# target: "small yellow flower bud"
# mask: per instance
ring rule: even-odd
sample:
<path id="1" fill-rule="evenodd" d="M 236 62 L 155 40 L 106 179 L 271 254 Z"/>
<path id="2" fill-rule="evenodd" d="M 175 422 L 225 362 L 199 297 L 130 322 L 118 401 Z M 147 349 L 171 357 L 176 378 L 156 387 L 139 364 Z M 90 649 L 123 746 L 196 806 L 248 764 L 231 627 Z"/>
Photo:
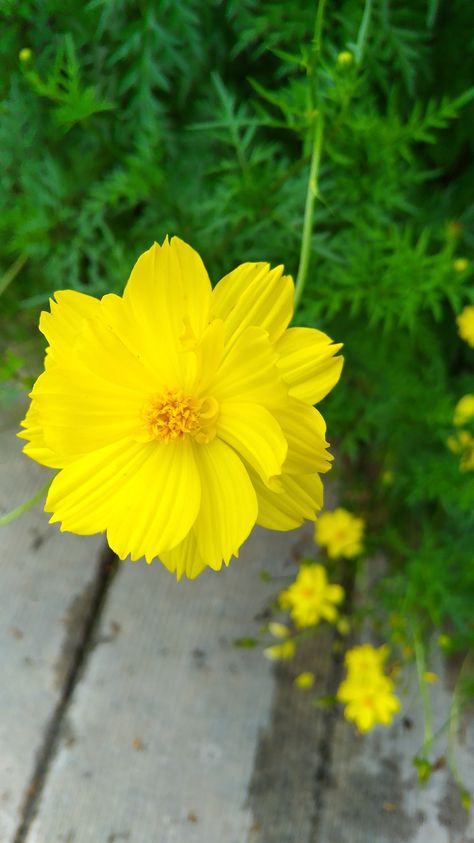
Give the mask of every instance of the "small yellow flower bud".
<path id="1" fill-rule="evenodd" d="M 288 637 L 290 633 L 289 627 L 284 624 L 277 622 L 270 622 L 268 625 L 268 630 L 273 637 L 281 639 Z"/>
<path id="2" fill-rule="evenodd" d="M 447 650 L 450 648 L 451 644 L 451 638 L 447 635 L 443 633 L 439 635 L 438 640 L 438 644 L 442 649 Z"/>
<path id="3" fill-rule="evenodd" d="M 347 635 L 350 631 L 350 623 L 347 617 L 340 617 L 336 624 L 336 628 L 339 634 L 343 636 Z"/>
<path id="4" fill-rule="evenodd" d="M 263 652 L 266 657 L 267 658 L 272 661 L 281 660 L 288 660 L 292 658 L 295 652 L 296 646 L 293 640 L 289 640 L 280 644 L 276 644 L 265 648 Z"/>
<path id="5" fill-rule="evenodd" d="M 455 259 L 453 263 L 453 267 L 456 272 L 461 273 L 465 272 L 468 268 L 469 262 L 466 258 L 460 257 Z"/>
<path id="6" fill-rule="evenodd" d="M 32 56 L 32 50 L 29 48 L 25 47 L 20 50 L 19 54 L 19 58 L 21 62 L 25 63 L 31 60 Z"/>
<path id="7" fill-rule="evenodd" d="M 422 677 L 424 681 L 430 684 L 434 684 L 439 681 L 439 678 L 437 674 L 433 672 L 429 671 L 425 671 L 424 673 L 423 671 Z"/>
<path id="8" fill-rule="evenodd" d="M 353 54 L 349 51 L 341 51 L 337 57 L 337 61 L 338 65 L 343 66 L 349 66 L 353 61 Z"/>
<path id="9" fill-rule="evenodd" d="M 293 682 L 294 686 L 300 689 L 305 690 L 312 688 L 314 684 L 315 678 L 314 673 L 310 672 L 303 672 L 296 676 Z"/>

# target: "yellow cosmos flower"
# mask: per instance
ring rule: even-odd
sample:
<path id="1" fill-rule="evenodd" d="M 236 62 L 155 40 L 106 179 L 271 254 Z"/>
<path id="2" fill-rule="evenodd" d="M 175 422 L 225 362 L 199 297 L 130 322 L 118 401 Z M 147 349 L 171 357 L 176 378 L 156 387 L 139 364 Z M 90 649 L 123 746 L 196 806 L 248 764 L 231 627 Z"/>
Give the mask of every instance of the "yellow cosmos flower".
<path id="1" fill-rule="evenodd" d="M 394 686 L 393 681 L 383 673 L 383 666 L 389 651 L 386 646 L 375 648 L 369 644 L 364 644 L 353 648 L 346 653 L 345 660 L 347 671 L 347 677 L 341 684 L 337 692 L 337 699 L 346 704 L 344 715 L 346 719 L 354 721 L 361 732 L 366 732 L 378 724 L 388 725 L 392 722 L 393 716 L 400 708 L 400 703 L 393 690 Z"/>
<path id="2" fill-rule="evenodd" d="M 383 674 L 383 666 L 388 655 L 388 649 L 386 645 L 376 648 L 369 644 L 364 644 L 355 647 L 347 651 L 345 655 L 345 663 L 350 677 L 360 679 L 365 682 L 372 677 Z"/>
<path id="3" fill-rule="evenodd" d="M 459 468 L 461 472 L 474 471 L 474 437 L 469 431 L 461 430 L 452 436 L 448 437 L 447 444 L 452 453 L 460 455 Z"/>
<path id="4" fill-rule="evenodd" d="M 464 340 L 472 347 L 474 347 L 474 306 L 466 306 L 456 319 L 459 336 Z"/>
<path id="5" fill-rule="evenodd" d="M 264 263 L 245 263 L 223 278 L 213 290 L 200 256 L 177 237 L 151 248 L 138 259 L 122 297 L 110 293 L 100 300 L 71 290 L 56 293 L 50 312 L 41 314 L 40 328 L 49 341 L 43 374 L 38 378 L 20 436 L 28 440 L 24 453 L 43 464 L 60 470 L 50 488 L 45 507 L 62 529 L 83 535 L 106 531 L 108 542 L 120 558 L 159 558 L 170 571 L 193 578 L 207 566 L 216 570 L 236 556 L 255 523 L 278 530 L 294 529 L 306 519 L 315 519 L 322 504 L 322 485 L 319 475 L 330 468 L 323 417 L 313 406 L 338 382 L 343 358 L 333 356 L 338 349 L 325 334 L 313 329 L 287 327 L 292 316 L 294 289 L 292 279 Z"/>
<path id="6" fill-rule="evenodd" d="M 342 507 L 335 510 L 321 515 L 316 525 L 314 538 L 317 544 L 326 548 L 329 558 L 343 557 L 348 558 L 356 556 L 362 552 L 362 541 L 365 525 L 363 519 L 356 517 Z"/>
<path id="7" fill-rule="evenodd" d="M 454 425 L 462 427 L 464 425 L 469 423 L 474 417 L 474 394 L 467 394 L 459 400 L 455 408 L 453 420 Z"/>
<path id="8" fill-rule="evenodd" d="M 306 565 L 301 567 L 294 583 L 287 589 L 280 594 L 280 604 L 282 608 L 289 609 L 292 618 L 298 629 L 316 625 L 322 618 L 331 622 L 337 619 L 337 611 L 336 606 L 344 599 L 344 589 L 339 585 L 328 584 L 326 569 L 320 564 Z"/>
<path id="9" fill-rule="evenodd" d="M 393 719 L 394 714 L 400 710 L 400 702 L 393 690 L 393 683 L 387 676 L 377 676 L 365 684 L 346 679 L 341 684 L 337 693 L 337 699 L 341 702 L 346 704 L 344 715 L 347 720 L 354 721 L 359 731 L 365 733 L 378 724 L 385 725 L 390 725 Z"/>

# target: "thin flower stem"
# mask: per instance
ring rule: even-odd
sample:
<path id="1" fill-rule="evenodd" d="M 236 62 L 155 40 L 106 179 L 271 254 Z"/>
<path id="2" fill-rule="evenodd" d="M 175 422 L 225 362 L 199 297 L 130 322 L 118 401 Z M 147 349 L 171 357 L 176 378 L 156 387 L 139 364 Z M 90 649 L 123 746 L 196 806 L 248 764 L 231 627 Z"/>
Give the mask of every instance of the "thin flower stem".
<path id="1" fill-rule="evenodd" d="M 323 138 L 323 114 L 316 108 L 315 91 L 315 72 L 320 56 L 325 0 L 319 0 L 316 16 L 312 50 L 307 68 L 308 82 L 308 109 L 312 119 L 311 133 L 312 137 L 312 147 L 310 167 L 306 198 L 299 264 L 297 275 L 294 304 L 295 311 L 299 304 L 306 283 L 311 253 L 311 241 L 313 226 L 315 201 L 318 194 L 318 180 Z"/>
<path id="2" fill-rule="evenodd" d="M 31 508 L 43 498 L 48 490 L 51 483 L 50 479 L 39 491 L 28 500 L 13 510 L 0 517 L 0 526 L 7 525 L 27 511 Z"/>
<path id="3" fill-rule="evenodd" d="M 298 306 L 306 283 L 311 252 L 311 243 L 314 215 L 314 207 L 318 192 L 318 179 L 323 137 L 323 114 L 319 113 L 315 120 L 313 144 L 306 200 L 299 265 L 296 283 L 294 305 L 295 311 Z"/>
<path id="4" fill-rule="evenodd" d="M 0 279 L 0 295 L 3 293 L 21 270 L 27 261 L 27 256 L 23 255 L 18 258 L 14 262 L 4 274 Z"/>
<path id="5" fill-rule="evenodd" d="M 425 655 L 423 645 L 417 634 L 414 634 L 414 646 L 417 674 L 424 715 L 424 729 L 423 750 L 424 755 L 429 749 L 433 741 L 432 725 L 431 706 L 429 694 L 426 682 L 423 675 L 426 669 Z"/>

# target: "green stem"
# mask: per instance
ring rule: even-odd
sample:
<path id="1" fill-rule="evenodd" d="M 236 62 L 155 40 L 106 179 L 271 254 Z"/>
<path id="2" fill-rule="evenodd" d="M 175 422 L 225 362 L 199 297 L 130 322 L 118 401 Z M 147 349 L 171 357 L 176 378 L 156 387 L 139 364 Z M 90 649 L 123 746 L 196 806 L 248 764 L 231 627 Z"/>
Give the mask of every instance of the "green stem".
<path id="1" fill-rule="evenodd" d="M 306 283 L 311 253 L 311 243 L 313 226 L 315 201 L 318 194 L 318 180 L 323 138 L 323 116 L 320 112 L 316 117 L 309 177 L 307 189 L 299 265 L 296 282 L 294 308 L 297 309 Z"/>
<path id="2" fill-rule="evenodd" d="M 323 137 L 323 114 L 316 109 L 315 86 L 315 71 L 320 58 L 323 21 L 325 4 L 326 0 L 319 0 L 316 16 L 313 40 L 313 47 L 307 69 L 308 81 L 308 110 L 312 120 L 311 130 L 312 136 L 312 147 L 310 167 L 306 198 L 300 254 L 296 283 L 294 306 L 295 312 L 299 304 L 306 283 L 311 253 L 311 243 L 314 214 L 314 207 L 318 192 L 318 179 Z"/>
<path id="3" fill-rule="evenodd" d="M 0 517 L 0 526 L 7 525 L 30 509 L 44 497 L 51 483 L 51 480 L 28 500 L 13 510 Z"/>
<path id="4" fill-rule="evenodd" d="M 16 276 L 21 270 L 25 264 L 27 260 L 27 256 L 22 255 L 13 263 L 0 279 L 0 295 L 6 290 L 10 283 L 14 280 Z"/>
<path id="5" fill-rule="evenodd" d="M 423 675 L 426 669 L 425 655 L 423 645 L 417 634 L 414 634 L 414 646 L 417 674 L 424 714 L 424 724 L 423 755 L 426 755 L 430 748 L 433 741 L 431 707 L 429 694 L 426 682 Z"/>

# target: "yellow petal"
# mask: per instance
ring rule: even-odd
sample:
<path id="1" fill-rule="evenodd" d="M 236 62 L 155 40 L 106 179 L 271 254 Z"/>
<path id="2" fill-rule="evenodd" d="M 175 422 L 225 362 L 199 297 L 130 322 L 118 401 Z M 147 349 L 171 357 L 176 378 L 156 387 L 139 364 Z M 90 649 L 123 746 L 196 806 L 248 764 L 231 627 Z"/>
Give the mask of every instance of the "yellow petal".
<path id="1" fill-rule="evenodd" d="M 289 386 L 291 395 L 310 404 L 314 404 L 321 400 L 335 385 L 338 381 L 342 370 L 343 358 L 333 356 L 343 345 L 333 343 L 328 336 L 320 331 L 308 328 L 291 328 L 285 332 L 275 345 L 279 355 L 278 367 Z"/>
<path id="2" fill-rule="evenodd" d="M 130 319 L 141 332 L 140 346 L 152 365 L 156 362 L 159 371 L 162 367 L 160 357 L 164 357 L 177 385 L 188 388 L 195 371 L 188 371 L 195 358 L 189 354 L 188 342 L 184 341 L 185 335 L 191 333 L 199 340 L 208 324 L 211 289 L 209 278 L 199 255 L 189 246 L 177 238 L 172 238 L 170 243 L 166 238 L 162 247 L 155 244 L 139 258 L 133 269 L 123 295 L 124 307 L 130 314 Z"/>
<path id="3" fill-rule="evenodd" d="M 28 444 L 24 446 L 23 452 L 36 461 L 41 464 L 51 468 L 62 468 L 69 460 L 65 460 L 56 453 L 45 443 L 43 426 L 37 402 L 33 399 L 31 402 L 25 418 L 21 423 L 21 427 L 25 428 L 17 433 L 18 438 L 24 439 L 28 440 Z"/>
<path id="4" fill-rule="evenodd" d="M 91 321 L 84 327 L 76 344 L 77 353 L 83 366 L 120 387 L 124 386 L 141 391 L 143 386 L 152 392 L 162 390 L 174 382 L 178 385 L 183 368 L 176 358 L 173 366 L 171 354 L 177 348 L 177 340 L 167 349 L 164 337 L 156 326 L 154 331 L 148 322 L 141 324 L 137 321 L 134 311 L 128 302 L 112 293 L 101 299 L 100 318 Z"/>
<path id="5" fill-rule="evenodd" d="M 160 553 L 160 559 L 168 570 L 176 573 L 177 580 L 180 580 L 183 575 L 190 579 L 194 579 L 207 567 L 198 550 L 194 530 L 192 529 L 182 542 L 176 547 L 169 551 Z"/>
<path id="6" fill-rule="evenodd" d="M 72 290 L 64 290 L 55 293 L 55 300 L 50 300 L 50 313 L 46 312 L 41 313 L 39 325 L 40 330 L 48 340 L 49 346 L 48 358 L 63 361 L 72 359 L 75 340 L 86 320 L 99 314 L 100 302 L 91 296 Z"/>
<path id="7" fill-rule="evenodd" d="M 221 404 L 225 402 L 246 402 L 259 404 L 270 408 L 284 405 L 287 400 L 287 392 L 275 363 L 276 355 L 265 331 L 256 327 L 250 327 L 245 330 L 226 354 L 209 389 Z"/>
<path id="8" fill-rule="evenodd" d="M 194 451 L 202 484 L 202 493 L 200 510 L 195 522 L 194 530 L 200 555 L 207 565 L 216 570 L 220 569 L 223 561 L 228 564 L 232 555 L 237 556 L 241 545 L 246 539 L 254 526 L 257 516 L 257 501 L 255 492 L 243 463 L 234 451 L 218 438 L 205 445 L 194 445 Z"/>
<path id="9" fill-rule="evenodd" d="M 281 473 L 282 465 L 287 455 L 287 444 L 279 425 L 270 412 L 263 407 L 256 404 L 226 402 L 221 405 L 217 428 L 217 435 L 239 452 L 242 457 L 255 469 L 266 484 L 270 484 L 272 477 Z"/>
<path id="10" fill-rule="evenodd" d="M 148 458 L 130 480 L 122 492 L 107 525 L 107 537 L 110 545 L 121 559 L 130 554 L 133 560 L 144 556 L 149 563 L 157 556 L 176 547 L 186 537 L 194 522 L 200 506 L 201 483 L 190 440 L 179 440 L 165 443 L 152 442 L 148 444 Z"/>
<path id="11" fill-rule="evenodd" d="M 305 519 L 314 521 L 323 504 L 323 486 L 318 474 L 294 476 L 284 474 L 279 478 L 281 485 L 282 492 L 274 492 L 264 485 L 258 476 L 253 472 L 251 476 L 258 498 L 258 515 L 257 524 L 267 528 L 282 531 L 293 529 L 301 525 Z"/>
<path id="12" fill-rule="evenodd" d="M 46 511 L 54 513 L 50 522 L 61 521 L 61 529 L 81 534 L 90 534 L 107 530 L 107 538 L 112 549 L 123 559 L 129 554 L 135 559 L 145 556 L 149 562 L 162 551 L 177 545 L 189 531 L 199 507 L 200 493 L 200 482 L 191 448 L 182 443 L 138 443 L 125 440 L 85 455 L 61 471 L 51 485 L 45 507 Z"/>
<path id="13" fill-rule="evenodd" d="M 230 342 L 235 341 L 242 331 L 249 326 L 259 326 L 267 330 L 273 343 L 283 332 L 291 319 L 293 311 L 294 285 L 290 276 L 282 276 L 283 266 L 271 270 L 268 263 L 244 263 L 220 280 L 213 290 L 211 312 L 225 321 L 226 335 Z"/>
<path id="14" fill-rule="evenodd" d="M 91 372 L 78 368 L 68 370 L 57 366 L 42 373 L 36 382 L 32 394 L 41 415 L 45 444 L 66 463 L 79 456 L 125 438 L 139 438 L 142 431 L 141 410 L 149 393 L 144 386 L 141 393 L 124 386 L 118 387 L 102 378 L 95 377 Z"/>
<path id="15" fill-rule="evenodd" d="M 326 473 L 331 467 L 332 456 L 327 450 L 327 443 L 325 439 L 326 426 L 324 420 L 318 410 L 295 399 L 289 399 L 288 404 L 285 408 L 275 410 L 275 416 L 280 425 L 288 444 L 288 453 L 283 469 L 290 474 L 308 474 L 313 472 Z"/>
<path id="16" fill-rule="evenodd" d="M 61 522 L 61 529 L 84 535 L 94 534 L 105 530 L 121 493 L 140 466 L 148 459 L 150 446 L 126 441 L 114 443 L 94 452 L 85 455 L 68 465 L 55 477 L 50 488 L 45 505 L 45 511 L 53 514 L 49 523 Z"/>

